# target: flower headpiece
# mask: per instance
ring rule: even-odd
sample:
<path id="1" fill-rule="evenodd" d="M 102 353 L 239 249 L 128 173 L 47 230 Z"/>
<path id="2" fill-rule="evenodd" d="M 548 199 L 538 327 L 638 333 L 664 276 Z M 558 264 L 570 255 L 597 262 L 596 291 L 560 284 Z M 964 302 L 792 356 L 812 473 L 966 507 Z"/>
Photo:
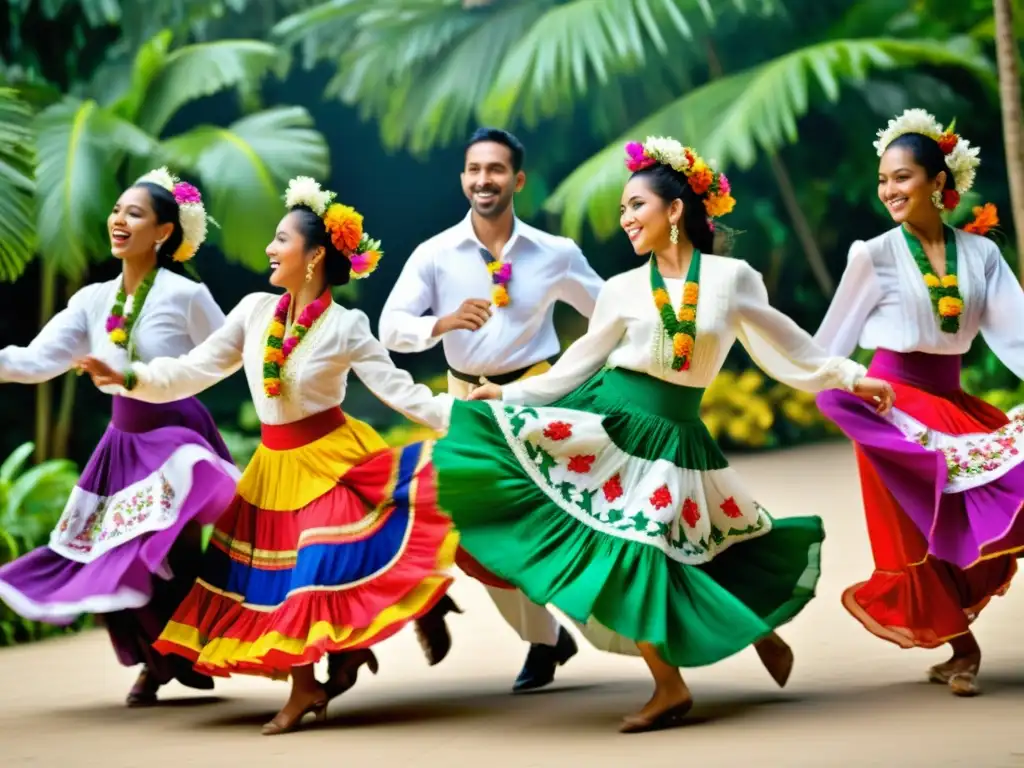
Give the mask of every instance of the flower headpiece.
<path id="1" fill-rule="evenodd" d="M 336 194 L 332 191 L 322 189 L 320 183 L 310 177 L 300 176 L 290 180 L 285 196 L 286 207 L 290 209 L 300 205 L 305 205 L 322 218 L 333 243 L 351 262 L 351 276 L 355 279 L 365 278 L 375 270 L 383 255 L 380 241 L 372 239 L 363 229 L 363 216 L 352 207 L 335 202 Z"/>
<path id="2" fill-rule="evenodd" d="M 648 137 L 644 143 L 630 142 L 625 147 L 627 155 L 626 166 L 632 173 L 660 163 L 668 166 L 685 176 L 692 191 L 699 196 L 704 196 L 704 207 L 709 218 L 718 218 L 733 211 L 736 201 L 731 195 L 731 186 L 725 174 L 716 172 L 692 149 L 671 138 L 663 137 Z"/>
<path id="3" fill-rule="evenodd" d="M 184 239 L 172 256 L 173 261 L 184 263 L 192 259 L 207 237 L 208 223 L 213 221 L 207 214 L 199 190 L 189 183 L 181 181 L 164 166 L 150 172 L 139 178 L 136 183 L 152 183 L 171 192 L 179 206 L 179 221 Z"/>
<path id="4" fill-rule="evenodd" d="M 889 121 L 888 125 L 885 129 L 878 131 L 878 138 L 873 144 L 880 158 L 892 142 L 901 136 L 914 133 L 926 136 L 937 142 L 945 157 L 945 163 L 953 177 L 955 190 L 947 190 L 943 196 L 943 204 L 946 209 L 953 210 L 959 204 L 960 196 L 969 191 L 974 185 L 976 170 L 980 163 L 978 158 L 979 148 L 970 146 L 967 140 L 954 132 L 954 123 L 945 128 L 929 113 L 922 109 L 907 109 L 902 115 Z"/>

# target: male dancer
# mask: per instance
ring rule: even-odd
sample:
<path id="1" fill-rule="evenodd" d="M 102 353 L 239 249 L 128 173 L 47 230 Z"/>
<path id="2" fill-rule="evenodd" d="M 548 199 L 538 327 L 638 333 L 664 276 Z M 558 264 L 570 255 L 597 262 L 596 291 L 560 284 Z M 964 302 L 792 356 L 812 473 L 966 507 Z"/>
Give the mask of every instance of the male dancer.
<path id="1" fill-rule="evenodd" d="M 553 323 L 554 303 L 563 300 L 589 319 L 602 283 L 573 240 L 545 233 L 522 222 L 514 215 L 513 196 L 525 186 L 524 148 L 516 137 L 500 129 L 480 128 L 468 139 L 461 182 L 472 209 L 460 223 L 424 242 L 411 254 L 383 309 L 379 325 L 380 341 L 395 353 L 423 352 L 441 342 L 449 368 L 448 389 L 453 396 L 464 399 L 485 379 L 500 386 L 545 371 L 561 349 Z M 544 607 L 531 603 L 521 592 L 489 586 L 487 590 L 505 619 L 532 646 L 512 690 L 519 692 L 540 688 L 553 682 L 556 668 L 578 652 L 572 637 Z"/>

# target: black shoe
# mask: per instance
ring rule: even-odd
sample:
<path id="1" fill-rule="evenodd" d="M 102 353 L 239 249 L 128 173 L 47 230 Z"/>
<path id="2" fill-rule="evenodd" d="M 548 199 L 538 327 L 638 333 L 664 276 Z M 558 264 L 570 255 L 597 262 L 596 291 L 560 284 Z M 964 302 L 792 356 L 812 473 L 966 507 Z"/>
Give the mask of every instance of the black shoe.
<path id="1" fill-rule="evenodd" d="M 524 692 L 538 689 L 548 685 L 554 680 L 555 672 L 557 667 L 564 664 L 578 652 L 577 645 L 571 636 L 564 627 L 560 629 L 558 640 L 555 646 L 532 644 L 523 667 L 513 686 L 513 692 Z"/>
<path id="2" fill-rule="evenodd" d="M 415 629 L 418 640 L 430 666 L 436 665 L 446 657 L 451 647 L 451 637 L 446 625 L 445 616 L 449 613 L 461 614 L 462 610 L 457 605 L 448 595 L 444 595 L 429 612 L 415 622 Z"/>

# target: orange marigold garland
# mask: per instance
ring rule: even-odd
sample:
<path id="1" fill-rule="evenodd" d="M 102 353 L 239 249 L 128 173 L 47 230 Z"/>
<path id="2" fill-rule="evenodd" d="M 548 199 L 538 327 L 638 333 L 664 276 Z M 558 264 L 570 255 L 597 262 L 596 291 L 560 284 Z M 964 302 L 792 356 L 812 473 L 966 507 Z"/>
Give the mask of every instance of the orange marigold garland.
<path id="1" fill-rule="evenodd" d="M 699 250 L 695 249 L 687 272 L 680 309 L 675 313 L 663 278 L 652 255 L 650 261 L 650 280 L 653 299 L 660 316 L 665 333 L 672 342 L 673 352 L 671 367 L 676 371 L 684 371 L 689 369 L 695 344 L 696 330 L 696 314 L 699 297 L 699 283 L 701 255 Z"/>

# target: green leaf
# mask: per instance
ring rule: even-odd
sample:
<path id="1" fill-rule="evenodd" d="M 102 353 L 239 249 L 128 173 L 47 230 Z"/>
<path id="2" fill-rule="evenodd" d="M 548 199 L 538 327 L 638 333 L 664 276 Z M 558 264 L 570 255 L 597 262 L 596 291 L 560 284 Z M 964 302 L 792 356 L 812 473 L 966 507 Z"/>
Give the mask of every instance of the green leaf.
<path id="1" fill-rule="evenodd" d="M 202 180 L 204 196 L 212 216 L 222 225 L 218 233 L 223 250 L 229 257 L 257 271 L 266 270 L 265 246 L 270 242 L 278 222 L 285 213 L 283 196 L 288 180 L 301 174 L 323 179 L 329 172 L 328 148 L 324 137 L 313 128 L 313 122 L 307 111 L 298 107 L 279 107 L 246 117 L 227 127 L 202 126 L 168 140 L 161 145 L 161 154 L 169 164 L 188 171 Z"/>
<path id="2" fill-rule="evenodd" d="M 34 185 L 33 174 L 34 154 L 31 129 L 31 111 L 14 89 L 0 87 L 0 281 L 12 282 L 20 276 L 36 251 Z"/>
<path id="3" fill-rule="evenodd" d="M 697 12 L 705 24 L 713 25 L 715 17 L 708 2 L 697 0 L 576 0 L 552 7 L 539 18 L 504 58 L 494 83 L 482 105 L 481 116 L 486 123 L 508 124 L 518 117 L 533 127 L 540 119 L 568 113 L 594 83 L 606 85 L 620 75 L 639 72 L 648 65 L 649 59 L 662 60 L 687 45 L 693 45 L 693 29 L 687 17 Z M 746 10 L 742 0 L 735 0 L 727 9 L 742 13 Z"/>
<path id="4" fill-rule="evenodd" d="M 13 451 L 0 465 L 0 487 L 4 487 L 10 484 L 18 473 L 20 473 L 28 459 L 32 454 L 35 447 L 33 442 L 25 442 Z"/>
<path id="5" fill-rule="evenodd" d="M 587 221 L 599 237 L 607 238 L 618 229 L 618 202 L 625 179 L 623 144 L 630 140 L 642 140 L 651 135 L 677 136 L 718 168 L 753 166 L 760 152 L 772 152 L 798 140 L 797 121 L 809 111 L 812 99 L 828 102 L 838 101 L 843 84 L 863 82 L 872 70 L 893 70 L 923 65 L 964 68 L 991 87 L 994 81 L 990 64 L 967 41 L 898 40 L 886 38 L 830 41 L 799 49 L 746 71 L 705 84 L 650 115 L 615 142 L 585 162 L 556 189 L 546 208 L 563 215 L 562 230 L 569 236 L 578 237 Z"/>
<path id="6" fill-rule="evenodd" d="M 136 121 L 151 85 L 165 65 L 173 36 L 169 30 L 165 30 L 148 41 L 139 48 L 132 63 L 130 86 L 110 108 L 118 115 L 129 121 Z"/>
<path id="7" fill-rule="evenodd" d="M 153 154 L 157 145 L 151 137 L 134 125 L 99 107 L 95 102 L 68 98 L 42 111 L 36 118 L 38 164 L 36 174 L 38 197 L 38 230 L 42 253 L 63 275 L 77 279 L 84 275 L 89 259 L 110 252 L 103 224 L 120 190 L 116 173 L 125 154 L 146 156 Z"/>
<path id="8" fill-rule="evenodd" d="M 137 113 L 137 123 L 142 129 L 158 137 L 170 119 L 188 102 L 236 86 L 244 90 L 254 88 L 279 61 L 280 51 L 271 44 L 255 40 L 221 40 L 215 42 L 201 43 L 182 47 L 167 55 L 159 72 L 142 71 L 154 65 L 157 55 L 152 48 L 139 54 L 151 57 L 140 64 L 140 87 L 144 88 Z"/>
<path id="9" fill-rule="evenodd" d="M 62 460 L 55 460 L 45 462 L 30 469 L 15 480 L 10 489 L 3 512 L 3 520 L 8 527 L 16 519 L 29 496 L 40 491 L 46 484 L 54 482 L 65 482 L 70 478 L 76 477 L 76 468 L 73 462 Z"/>

